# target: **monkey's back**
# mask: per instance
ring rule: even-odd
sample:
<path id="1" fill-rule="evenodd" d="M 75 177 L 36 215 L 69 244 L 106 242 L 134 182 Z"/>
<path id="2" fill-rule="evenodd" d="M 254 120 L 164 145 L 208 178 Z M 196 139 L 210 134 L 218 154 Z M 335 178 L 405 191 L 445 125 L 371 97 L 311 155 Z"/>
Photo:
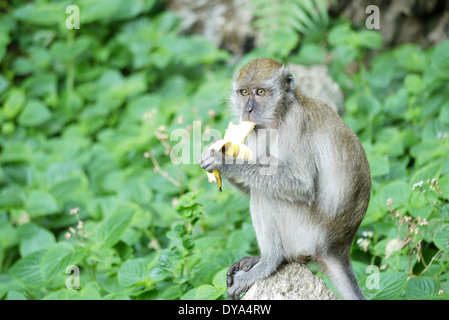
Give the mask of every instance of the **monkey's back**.
<path id="1" fill-rule="evenodd" d="M 352 242 L 354 235 L 364 216 L 369 203 L 371 184 L 369 165 L 363 147 L 354 132 L 347 126 L 336 112 L 322 101 L 314 99 L 308 99 L 308 109 L 304 111 L 312 125 L 310 127 L 315 128 L 310 137 L 315 150 L 314 158 L 317 169 L 316 202 L 316 208 L 331 227 L 347 235 L 344 238 L 339 235 L 341 241 Z"/>

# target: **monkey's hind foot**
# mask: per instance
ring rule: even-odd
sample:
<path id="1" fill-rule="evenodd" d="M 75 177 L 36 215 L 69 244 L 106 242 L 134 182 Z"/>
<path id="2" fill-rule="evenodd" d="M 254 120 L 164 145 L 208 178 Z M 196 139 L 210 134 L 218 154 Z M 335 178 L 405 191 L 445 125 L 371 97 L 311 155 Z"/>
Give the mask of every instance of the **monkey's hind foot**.
<path id="1" fill-rule="evenodd" d="M 238 261 L 232 264 L 227 273 L 227 280 L 226 282 L 228 287 L 232 287 L 234 280 L 234 275 L 240 270 L 242 270 L 246 272 L 248 271 L 255 265 L 260 261 L 260 256 L 256 256 L 252 257 L 245 257 Z"/>

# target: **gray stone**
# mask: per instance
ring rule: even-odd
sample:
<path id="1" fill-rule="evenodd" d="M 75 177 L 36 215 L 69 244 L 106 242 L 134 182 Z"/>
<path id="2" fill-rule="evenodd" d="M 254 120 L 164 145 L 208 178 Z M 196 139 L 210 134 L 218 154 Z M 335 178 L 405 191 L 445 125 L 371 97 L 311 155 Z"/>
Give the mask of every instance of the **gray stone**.
<path id="1" fill-rule="evenodd" d="M 323 65 L 317 65 L 308 67 L 300 65 L 290 64 L 288 67 L 295 79 L 298 86 L 303 94 L 309 97 L 319 99 L 325 102 L 341 115 L 344 111 L 344 96 L 342 91 L 338 84 L 330 77 L 327 66 Z"/>
<path id="2" fill-rule="evenodd" d="M 306 265 L 297 263 L 291 263 L 281 267 L 278 271 L 269 277 L 258 281 L 248 290 L 242 298 L 242 300 L 337 300 L 335 294 L 327 288 L 323 280 L 312 273 Z"/>

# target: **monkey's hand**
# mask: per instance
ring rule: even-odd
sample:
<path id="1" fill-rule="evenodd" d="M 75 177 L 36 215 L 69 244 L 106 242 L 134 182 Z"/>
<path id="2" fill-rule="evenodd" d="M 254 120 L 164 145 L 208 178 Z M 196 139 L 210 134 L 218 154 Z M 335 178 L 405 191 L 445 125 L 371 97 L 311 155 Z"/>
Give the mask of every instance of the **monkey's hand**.
<path id="1" fill-rule="evenodd" d="M 200 167 L 208 172 L 212 172 L 214 170 L 219 170 L 220 172 L 225 171 L 227 166 L 246 162 L 245 160 L 240 158 L 224 154 L 219 150 L 218 151 L 214 149 L 210 148 L 200 155 L 199 161 L 200 163 Z"/>
<path id="2" fill-rule="evenodd" d="M 252 283 L 248 283 L 247 281 L 243 280 L 245 273 L 243 272 L 247 272 L 255 265 L 260 261 L 260 256 L 255 256 L 253 257 L 245 257 L 231 265 L 227 273 L 227 281 L 226 281 L 228 288 L 228 299 L 233 300 L 237 300 L 241 297 L 239 296 L 246 291 Z"/>
<path id="3" fill-rule="evenodd" d="M 200 155 L 199 161 L 200 163 L 200 167 L 208 172 L 212 172 L 214 170 L 219 170 L 223 168 L 224 159 L 224 155 L 219 151 L 210 148 Z"/>

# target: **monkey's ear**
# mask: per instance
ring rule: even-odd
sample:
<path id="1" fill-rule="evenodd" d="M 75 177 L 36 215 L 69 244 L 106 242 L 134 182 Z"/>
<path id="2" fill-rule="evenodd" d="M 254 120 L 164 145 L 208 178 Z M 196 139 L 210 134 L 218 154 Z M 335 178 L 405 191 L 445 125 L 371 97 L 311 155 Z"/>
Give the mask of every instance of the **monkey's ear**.
<path id="1" fill-rule="evenodd" d="M 285 91 L 288 92 L 293 92 L 295 88 L 295 82 L 293 76 L 289 73 L 287 73 L 284 79 L 285 79 Z"/>

